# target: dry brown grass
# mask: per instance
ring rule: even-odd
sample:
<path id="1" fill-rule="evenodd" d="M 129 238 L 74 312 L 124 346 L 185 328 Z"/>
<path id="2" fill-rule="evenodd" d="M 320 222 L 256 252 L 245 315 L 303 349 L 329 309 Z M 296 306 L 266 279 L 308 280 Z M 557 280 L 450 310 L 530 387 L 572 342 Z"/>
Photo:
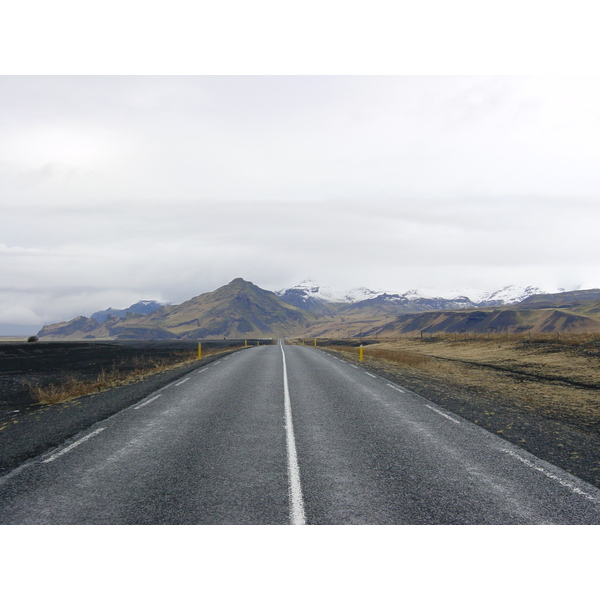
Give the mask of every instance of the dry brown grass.
<path id="1" fill-rule="evenodd" d="M 529 332 L 523 333 L 475 333 L 471 332 L 455 333 L 446 333 L 442 332 L 432 334 L 425 332 L 423 334 L 415 333 L 399 337 L 385 338 L 367 338 L 371 341 L 378 341 L 382 343 L 391 343 L 406 340 L 423 340 L 454 341 L 458 342 L 463 341 L 486 341 L 503 343 L 503 341 L 520 342 L 555 343 L 559 343 L 563 345 L 580 346 L 596 342 L 600 342 L 600 333 L 596 332 L 578 333 L 533 333 Z"/>
<path id="2" fill-rule="evenodd" d="M 372 355 L 382 350 L 420 355 L 452 362 L 497 369 L 547 380 L 562 381 L 583 387 L 600 386 L 600 345 L 592 338 L 581 336 L 572 336 L 560 341 L 545 338 L 526 340 L 513 337 L 507 338 L 458 340 L 437 340 L 433 343 L 427 340 L 413 339 L 400 340 L 395 342 L 385 342 L 365 347 L 365 356 Z"/>
<path id="3" fill-rule="evenodd" d="M 162 359 L 138 357 L 133 358 L 133 369 L 124 369 L 124 362 L 114 366 L 110 371 L 103 370 L 96 378 L 87 378 L 67 375 L 64 380 L 57 384 L 40 385 L 32 383 L 27 384 L 33 401 L 43 405 L 58 404 L 84 396 L 97 393 L 142 380 L 152 375 L 189 364 L 198 360 L 196 351 L 174 353 L 171 357 Z M 229 347 L 227 351 L 215 350 L 202 351 L 202 358 L 227 352 L 233 349 Z"/>
<path id="4" fill-rule="evenodd" d="M 431 364 L 433 361 L 430 357 L 419 354 L 399 350 L 389 349 L 381 349 L 371 346 L 367 348 L 363 348 L 365 355 L 371 358 L 384 360 L 408 367 L 424 367 Z M 334 345 L 326 347 L 329 349 L 354 355 L 359 358 L 359 348 L 355 347 L 340 345 Z"/>
<path id="5" fill-rule="evenodd" d="M 497 402 L 508 403 L 526 410 L 555 418 L 574 420 L 596 427 L 600 422 L 600 349 L 593 335 L 574 335 L 561 337 L 561 341 L 544 336 L 537 339 L 496 337 L 492 339 L 452 339 L 438 340 L 434 343 L 417 338 L 383 342 L 363 347 L 365 365 L 386 365 L 386 369 L 396 369 L 420 373 L 440 382 L 465 387 Z M 339 345 L 329 348 L 358 360 L 359 348 Z"/>

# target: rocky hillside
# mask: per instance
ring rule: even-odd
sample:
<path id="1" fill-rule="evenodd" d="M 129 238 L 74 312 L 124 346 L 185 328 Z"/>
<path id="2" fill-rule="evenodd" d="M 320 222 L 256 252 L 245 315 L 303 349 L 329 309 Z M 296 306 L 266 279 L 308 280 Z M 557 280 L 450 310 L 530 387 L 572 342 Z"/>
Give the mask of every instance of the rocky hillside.
<path id="1" fill-rule="evenodd" d="M 521 309 L 507 308 L 505 309 L 465 311 L 435 311 L 423 313 L 403 315 L 381 326 L 373 328 L 364 335 L 388 337 L 424 332 L 428 334 L 443 333 L 553 333 L 557 332 L 574 333 L 593 331 L 600 331 L 600 320 L 570 312 L 553 309 Z"/>
<path id="2" fill-rule="evenodd" d="M 239 278 L 214 291 L 200 295 L 178 305 L 162 307 L 147 315 L 128 314 L 123 317 L 109 316 L 102 324 L 91 318 L 79 317 L 68 322 L 45 326 L 37 336 L 41 338 L 101 339 L 196 339 L 213 338 L 278 337 L 301 334 L 316 318 L 312 313 L 286 304 L 272 292 L 264 290 L 245 280 Z"/>
<path id="3" fill-rule="evenodd" d="M 95 312 L 90 317 L 99 323 L 102 323 L 107 320 L 110 316 L 123 317 L 129 313 L 138 314 L 150 314 L 167 304 L 151 300 L 142 300 L 124 309 L 116 309 L 111 307 L 105 310 Z"/>

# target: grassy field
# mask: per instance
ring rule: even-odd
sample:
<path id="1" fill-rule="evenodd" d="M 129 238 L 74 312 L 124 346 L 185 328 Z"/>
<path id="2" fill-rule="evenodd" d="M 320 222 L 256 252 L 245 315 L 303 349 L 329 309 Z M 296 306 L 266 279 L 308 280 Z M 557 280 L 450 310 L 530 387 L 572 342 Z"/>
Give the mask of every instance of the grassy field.
<path id="1" fill-rule="evenodd" d="M 431 338 L 409 338 L 375 343 L 364 348 L 365 357 L 418 370 L 438 379 L 479 389 L 487 396 L 500 397 L 531 411 L 540 411 L 546 416 L 577 421 L 591 427 L 600 427 L 600 341 L 593 334 L 571 334 L 573 335 L 504 336 L 470 337 L 450 336 Z M 358 349 L 338 346 L 338 350 L 358 354 Z"/>

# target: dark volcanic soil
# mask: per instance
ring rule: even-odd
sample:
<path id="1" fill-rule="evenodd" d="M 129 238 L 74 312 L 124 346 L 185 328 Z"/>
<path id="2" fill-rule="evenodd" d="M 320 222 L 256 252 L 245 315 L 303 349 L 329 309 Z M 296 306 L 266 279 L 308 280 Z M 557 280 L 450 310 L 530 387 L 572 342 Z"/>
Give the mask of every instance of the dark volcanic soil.
<path id="1" fill-rule="evenodd" d="M 39 408 L 32 400 L 29 384 L 45 385 L 59 383 L 69 376 L 75 376 L 84 379 L 93 379 L 103 371 L 118 370 L 125 373 L 132 371 L 149 359 L 168 359 L 192 353 L 197 349 L 197 341 L 132 341 L 111 342 L 79 342 L 59 341 L 30 343 L 16 342 L 7 342 L 0 344 L 0 424 L 8 419 Z M 226 349 L 240 344 L 238 340 L 211 340 L 202 342 L 203 351 L 219 348 Z"/>
<path id="2" fill-rule="evenodd" d="M 182 353 L 193 355 L 197 350 L 197 341 L 130 341 L 108 342 L 72 342 L 8 343 L 0 344 L 0 475 L 6 474 L 25 462 L 59 445 L 86 428 L 124 409 L 189 372 L 222 357 L 224 353 L 234 352 L 244 342 L 237 340 L 202 340 L 203 359 L 152 374 L 132 383 L 62 403 L 44 406 L 32 403 L 26 384 L 30 380 L 42 383 L 56 383 L 73 374 L 81 378 L 95 378 L 103 369 L 109 370 L 115 367 L 122 372 L 138 368 L 140 358 L 171 359 Z M 205 356 L 215 350 L 219 353 Z M 256 340 L 248 340 L 253 346 Z M 271 342 L 260 340 L 261 344 Z"/>

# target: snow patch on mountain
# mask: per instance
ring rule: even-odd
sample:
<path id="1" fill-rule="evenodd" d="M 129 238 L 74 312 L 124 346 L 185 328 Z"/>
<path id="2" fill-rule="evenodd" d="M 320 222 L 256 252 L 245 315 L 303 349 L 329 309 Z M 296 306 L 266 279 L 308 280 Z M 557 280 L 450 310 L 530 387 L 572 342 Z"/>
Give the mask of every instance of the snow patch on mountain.
<path id="1" fill-rule="evenodd" d="M 280 297 L 288 297 L 303 298 L 307 302 L 311 299 L 321 300 L 331 302 L 355 303 L 374 298 L 386 293 L 393 294 L 396 292 L 388 292 L 381 290 L 377 291 L 364 287 L 359 287 L 348 290 L 341 290 L 321 285 L 311 279 L 307 279 L 292 287 L 274 292 Z"/>
<path id="2" fill-rule="evenodd" d="M 364 287 L 360 287 L 358 288 L 354 288 L 340 294 L 341 299 L 339 300 L 344 302 L 355 303 L 375 298 L 387 293 L 393 294 L 393 292 L 377 291 Z"/>
<path id="3" fill-rule="evenodd" d="M 333 301 L 338 301 L 335 293 L 329 288 L 321 286 L 311 279 L 307 279 L 292 287 L 274 292 L 277 296 L 282 296 L 287 293 L 291 293 L 299 297 L 312 298 L 320 300 Z"/>
<path id="4" fill-rule="evenodd" d="M 341 302 L 353 304 L 380 297 L 382 300 L 397 303 L 415 302 L 421 300 L 445 300 L 449 302 L 448 307 L 465 308 L 479 306 L 510 305 L 518 303 L 532 295 L 565 292 L 564 288 L 553 286 L 539 286 L 523 284 L 509 285 L 493 292 L 470 289 L 443 291 L 428 289 L 421 290 L 413 289 L 403 292 L 387 290 L 375 290 L 364 287 L 359 287 L 344 291 L 322 286 L 311 279 L 307 279 L 295 286 L 275 292 L 279 296 L 309 305 L 314 305 L 314 301 Z"/>
<path id="5" fill-rule="evenodd" d="M 517 284 L 508 286 L 496 291 L 483 296 L 478 302 L 480 306 L 503 305 L 510 305 L 518 303 L 533 295 L 542 294 L 548 294 L 564 292 L 567 291 L 563 288 L 551 286 L 540 287 L 522 284 Z"/>

